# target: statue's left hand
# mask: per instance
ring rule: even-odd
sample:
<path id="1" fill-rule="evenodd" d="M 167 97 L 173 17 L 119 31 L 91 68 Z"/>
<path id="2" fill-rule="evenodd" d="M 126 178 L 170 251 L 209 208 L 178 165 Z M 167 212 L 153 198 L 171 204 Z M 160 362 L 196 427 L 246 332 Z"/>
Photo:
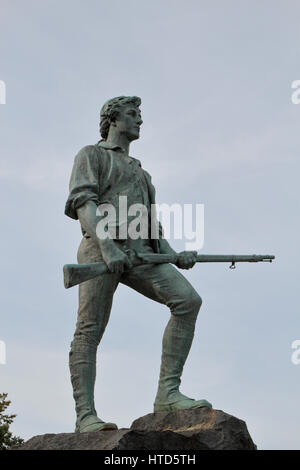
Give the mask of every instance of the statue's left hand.
<path id="1" fill-rule="evenodd" d="M 182 269 L 189 269 L 193 267 L 197 260 L 197 251 L 185 251 L 178 253 L 178 257 L 177 261 L 176 266 Z"/>

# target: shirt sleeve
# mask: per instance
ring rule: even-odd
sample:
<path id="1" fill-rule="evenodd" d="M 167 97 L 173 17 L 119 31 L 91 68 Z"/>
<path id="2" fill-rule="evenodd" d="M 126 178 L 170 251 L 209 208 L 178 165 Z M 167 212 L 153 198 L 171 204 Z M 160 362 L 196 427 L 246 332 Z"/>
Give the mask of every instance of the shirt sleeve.
<path id="1" fill-rule="evenodd" d="M 65 214 L 70 217 L 76 220 L 78 219 L 77 213 L 77 209 L 84 205 L 87 201 L 92 200 L 98 205 L 99 203 L 99 185 L 100 173 L 99 156 L 94 147 L 95 146 L 87 146 L 80 150 L 75 159 L 69 185 L 69 196 L 65 208 Z"/>

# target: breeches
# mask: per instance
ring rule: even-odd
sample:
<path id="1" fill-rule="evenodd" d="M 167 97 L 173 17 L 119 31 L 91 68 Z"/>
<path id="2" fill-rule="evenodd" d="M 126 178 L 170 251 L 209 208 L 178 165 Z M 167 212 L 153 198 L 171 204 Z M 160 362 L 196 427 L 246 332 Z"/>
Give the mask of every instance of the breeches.
<path id="1" fill-rule="evenodd" d="M 96 349 L 102 337 L 109 319 L 114 294 L 119 282 L 128 286 L 147 297 L 169 307 L 171 314 L 177 317 L 181 317 L 184 321 L 194 325 L 201 305 L 201 298 L 185 277 L 171 264 L 137 266 L 124 273 L 107 273 L 79 285 L 79 304 L 78 317 L 74 339 L 72 345 L 72 350 L 80 351 L 80 346 L 88 343 L 90 347 Z M 78 251 L 78 264 L 102 261 L 101 253 L 97 244 L 91 239 L 83 238 Z"/>

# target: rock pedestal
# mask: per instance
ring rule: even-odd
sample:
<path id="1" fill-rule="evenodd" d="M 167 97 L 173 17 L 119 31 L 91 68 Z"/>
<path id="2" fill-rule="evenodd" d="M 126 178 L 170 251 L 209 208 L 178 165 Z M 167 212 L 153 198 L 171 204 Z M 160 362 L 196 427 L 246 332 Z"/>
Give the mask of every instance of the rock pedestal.
<path id="1" fill-rule="evenodd" d="M 251 438 L 245 422 L 220 410 L 205 408 L 169 412 L 151 413 L 135 420 L 129 429 L 123 429 L 108 431 L 101 431 L 77 434 L 79 433 L 46 434 L 33 437 L 22 445 L 18 450 L 152 450 L 255 450 L 256 447 Z"/>

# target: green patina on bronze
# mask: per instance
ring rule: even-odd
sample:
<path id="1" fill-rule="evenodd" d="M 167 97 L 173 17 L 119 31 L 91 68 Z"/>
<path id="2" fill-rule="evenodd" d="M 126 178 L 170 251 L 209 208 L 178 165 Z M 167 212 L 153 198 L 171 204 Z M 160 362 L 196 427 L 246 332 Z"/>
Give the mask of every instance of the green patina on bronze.
<path id="1" fill-rule="evenodd" d="M 199 295 L 188 281 L 170 262 L 183 269 L 189 269 L 198 261 L 196 252 L 188 252 L 176 253 L 163 237 L 160 224 L 158 238 L 138 239 L 102 239 L 97 236 L 96 230 L 99 216 L 95 213 L 99 204 L 108 202 L 117 206 L 119 194 L 126 195 L 130 204 L 135 203 L 142 203 L 148 208 L 155 203 L 155 190 L 151 181 L 151 177 L 142 167 L 140 161 L 129 156 L 129 147 L 131 142 L 139 138 L 140 127 L 142 123 L 140 108 L 141 100 L 137 97 L 117 97 L 105 103 L 101 111 L 100 129 L 102 140 L 95 145 L 85 146 L 76 156 L 70 182 L 70 191 L 65 210 L 66 215 L 74 219 L 79 219 L 83 236 L 78 252 L 78 264 L 83 265 L 79 271 L 74 267 L 65 267 L 66 283 L 70 283 L 70 276 L 73 276 L 73 285 L 79 283 L 79 304 L 77 325 L 70 351 L 69 363 L 77 416 L 76 431 L 83 432 L 118 428 L 114 423 L 103 422 L 97 415 L 94 403 L 94 390 L 96 374 L 96 353 L 109 319 L 114 293 L 119 283 L 123 283 L 149 298 L 167 306 L 170 310 L 171 315 L 163 336 L 160 374 L 157 393 L 154 403 L 154 412 L 172 411 L 212 405 L 206 400 L 194 400 L 182 394 L 179 390 L 183 368 L 192 344 L 197 316 L 202 302 Z M 216 259 L 213 261 L 262 261 L 262 259 L 227 259 Z M 151 262 L 155 256 L 168 255 L 165 261 Z M 138 253 L 143 262 L 138 262 L 129 254 Z M 269 260 L 274 257 L 266 256 Z"/>

